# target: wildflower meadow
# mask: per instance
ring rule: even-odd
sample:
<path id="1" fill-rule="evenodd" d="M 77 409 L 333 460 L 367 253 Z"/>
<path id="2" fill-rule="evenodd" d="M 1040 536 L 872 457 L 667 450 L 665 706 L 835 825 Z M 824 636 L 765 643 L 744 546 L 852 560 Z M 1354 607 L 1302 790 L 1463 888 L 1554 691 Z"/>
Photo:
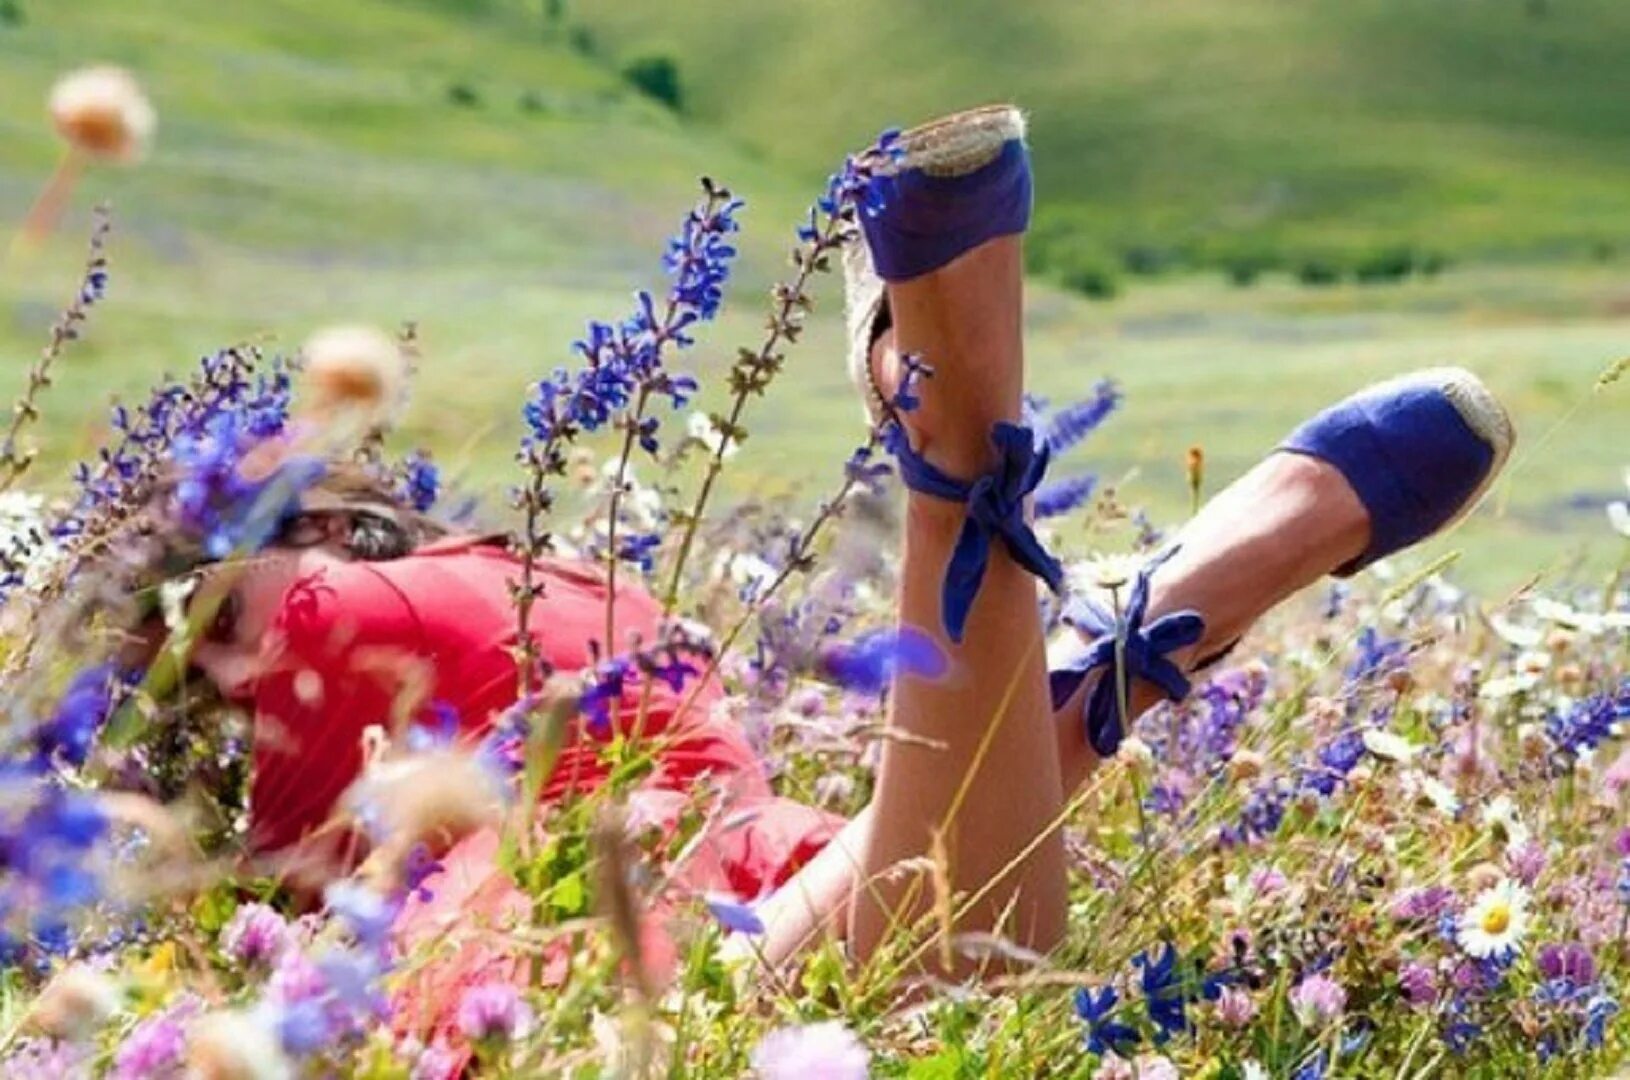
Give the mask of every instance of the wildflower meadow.
<path id="1" fill-rule="evenodd" d="M 877 172 L 897 151 L 893 129 L 843 159 L 797 218 L 759 214 L 722 173 L 672 191 L 666 241 L 655 231 L 646 263 L 662 276 L 564 341 L 528 343 L 524 379 L 507 388 L 503 434 L 475 430 L 499 465 L 487 475 L 455 470 L 405 422 L 441 357 L 416 324 L 334 323 L 291 347 L 252 338 L 173 360 L 174 376 L 110 403 L 88 451 L 62 436 L 73 402 L 55 385 L 122 300 L 123 211 L 90 205 L 97 168 L 135 168 L 164 130 L 135 73 L 101 66 L 65 76 L 47 106 L 65 155 L 18 227 L 14 258 L 88 221 L 88 253 L 31 367 L 9 366 L 15 405 L 0 437 L 0 1075 L 10 1080 L 535 1077 L 1072 1078 L 1613 1077 L 1630 1055 L 1630 490 L 1589 508 L 1590 560 L 1493 591 L 1471 586 L 1455 541 L 1304 593 L 1197 678 L 1192 696 L 1145 713 L 1058 819 L 1072 868 L 1067 938 L 1047 956 L 956 924 L 980 896 L 951 891 L 941 866 L 928 914 L 858 962 L 837 939 L 819 939 L 786 963 L 766 960 L 759 897 L 684 874 L 704 837 L 733 823 L 729 793 L 705 780 L 658 813 L 649 789 L 652 746 L 616 724 L 619 701 L 723 688 L 706 706 L 744 732 L 776 793 L 843 818 L 867 806 L 897 672 L 933 678 L 943 657 L 894 623 L 897 431 L 846 397 L 844 452 L 800 465 L 809 487 L 767 495 L 737 474 L 775 470 L 778 432 L 763 423 L 797 365 L 836 365 L 809 328 L 838 306 L 840 252 L 887 196 Z M 435 705 L 371 717 L 361 771 L 340 805 L 369 854 L 321 882 L 247 854 L 253 738 L 243 703 L 193 677 L 189 656 L 230 606 L 232 575 L 248 571 L 338 463 L 448 530 L 499 536 L 515 560 L 515 702 L 471 740 Z M 1051 631 L 1074 598 L 1121 587 L 1220 481 L 1202 446 L 1162 446 L 1181 474 L 1182 498 L 1147 507 L 1135 476 L 1106 472 L 1093 450 L 1146 406 L 1125 382 L 1093 371 L 1072 394 L 1029 398 L 1026 417 L 1058 464 L 1031 500 L 1038 534 L 1067 567 L 1063 597 L 1037 592 Z M 556 672 L 523 628 L 549 596 L 541 568 L 560 558 L 592 564 L 610 588 L 643 589 L 660 611 L 658 635 L 629 641 L 610 602 L 582 672 Z M 767 292 L 739 288 L 748 237 L 781 230 L 786 257 Z M 1620 352 L 1597 355 L 1579 398 L 1622 405 L 1630 370 Z M 445 874 L 450 841 L 490 835 L 490 876 Z M 909 411 L 934 358 L 919 357 L 891 404 Z M 553 782 L 577 767 L 604 778 L 591 788 Z"/>

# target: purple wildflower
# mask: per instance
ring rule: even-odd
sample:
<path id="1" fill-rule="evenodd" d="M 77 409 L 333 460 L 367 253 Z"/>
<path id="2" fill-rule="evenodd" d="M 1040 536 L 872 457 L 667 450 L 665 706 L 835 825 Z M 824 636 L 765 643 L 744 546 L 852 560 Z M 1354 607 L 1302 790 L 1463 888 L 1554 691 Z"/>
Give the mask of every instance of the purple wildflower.
<path id="1" fill-rule="evenodd" d="M 245 967 L 270 967 L 276 964 L 293 940 L 292 931 L 283 916 L 265 904 L 250 903 L 239 907 L 221 933 L 221 946 L 224 953 Z"/>
<path id="2" fill-rule="evenodd" d="M 187 995 L 164 1010 L 147 1017 L 137 1024 L 115 1052 L 109 1074 L 110 1080 L 165 1080 L 181 1073 L 186 1045 L 186 1024 L 202 1010 L 199 998 Z"/>
<path id="3" fill-rule="evenodd" d="M 713 894 L 705 898 L 705 904 L 710 914 L 728 931 L 752 935 L 762 935 L 765 931 L 765 926 L 753 905 L 737 901 L 727 895 Z"/>
<path id="4" fill-rule="evenodd" d="M 909 626 L 894 630 L 870 630 L 850 642 L 831 646 L 822 654 L 820 665 L 825 675 L 852 691 L 870 694 L 882 693 L 899 675 L 911 675 L 932 680 L 943 675 L 947 666 L 946 657 L 932 637 Z"/>
<path id="5" fill-rule="evenodd" d="M 1033 502 L 1033 511 L 1036 518 L 1041 520 L 1064 515 L 1086 504 L 1091 498 L 1097 487 L 1098 479 L 1095 474 L 1080 474 L 1044 482 L 1036 491 Z"/>
<path id="6" fill-rule="evenodd" d="M 1055 410 L 1045 417 L 1038 428 L 1041 440 L 1054 455 L 1061 454 L 1073 448 L 1094 431 L 1115 411 L 1123 396 L 1115 383 L 1106 379 L 1096 384 L 1090 397 Z"/>
<path id="7" fill-rule="evenodd" d="M 1347 993 L 1337 982 L 1322 972 L 1308 975 L 1289 993 L 1288 1001 L 1302 1026 L 1310 1028 L 1321 1027 L 1340 1016 L 1346 1005 Z"/>
<path id="8" fill-rule="evenodd" d="M 839 1022 L 829 1021 L 800 1027 L 778 1029 L 768 1034 L 752 1052 L 752 1067 L 763 1080 L 866 1080 L 869 1068 L 869 1055 L 860 1041 Z"/>
<path id="9" fill-rule="evenodd" d="M 503 982 L 487 982 L 464 990 L 458 1005 L 455 1022 L 459 1032 L 474 1043 L 488 1045 L 503 1045 L 525 1037 L 531 1028 L 533 1017 L 531 1009 L 521 998 L 520 993 L 513 985 Z"/>
<path id="10" fill-rule="evenodd" d="M 1402 966 L 1399 972 L 1399 987 L 1404 998 L 1412 1007 L 1426 1007 L 1436 1002 L 1438 990 L 1436 974 L 1430 966 L 1418 961 L 1409 961 Z"/>

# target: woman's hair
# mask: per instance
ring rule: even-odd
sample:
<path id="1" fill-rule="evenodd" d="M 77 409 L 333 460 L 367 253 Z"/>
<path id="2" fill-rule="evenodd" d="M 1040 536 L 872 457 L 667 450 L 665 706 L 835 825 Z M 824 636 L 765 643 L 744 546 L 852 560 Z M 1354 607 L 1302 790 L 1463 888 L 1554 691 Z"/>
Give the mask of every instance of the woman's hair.
<path id="1" fill-rule="evenodd" d="M 348 557 L 363 561 L 382 561 L 404 557 L 425 544 L 446 536 L 449 531 L 442 524 L 405 504 L 385 479 L 372 470 L 352 462 L 330 463 L 321 478 L 301 495 L 299 509 L 284 522 L 270 544 L 285 547 L 332 546 Z"/>

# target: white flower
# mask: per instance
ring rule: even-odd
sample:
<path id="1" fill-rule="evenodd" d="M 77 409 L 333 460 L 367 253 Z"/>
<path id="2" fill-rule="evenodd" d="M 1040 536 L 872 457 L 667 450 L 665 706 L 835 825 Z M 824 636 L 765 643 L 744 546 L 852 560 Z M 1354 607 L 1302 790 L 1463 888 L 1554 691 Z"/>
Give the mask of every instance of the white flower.
<path id="1" fill-rule="evenodd" d="M 200 1018 L 189 1030 L 187 1053 L 188 1075 L 213 1080 L 290 1080 L 295 1074 L 294 1066 L 282 1049 L 277 1033 L 277 1018 L 269 1009 L 216 1012 Z"/>
<path id="2" fill-rule="evenodd" d="M 724 445 L 724 438 L 713 418 L 708 414 L 698 411 L 690 414 L 687 423 L 687 432 L 690 437 L 698 441 L 712 454 L 720 454 L 720 447 L 724 447 L 720 460 L 728 460 L 740 450 L 740 440 L 731 440 L 728 446 Z"/>
<path id="3" fill-rule="evenodd" d="M 1544 630 L 1534 627 L 1520 626 L 1499 614 L 1491 614 L 1488 622 L 1497 635 L 1509 643 L 1525 649 L 1538 647 L 1544 640 Z"/>
<path id="4" fill-rule="evenodd" d="M 1070 591 L 1090 592 L 1096 590 L 1115 592 L 1123 591 L 1132 583 L 1147 561 L 1144 556 L 1132 554 L 1102 554 L 1069 566 L 1067 573 Z"/>
<path id="5" fill-rule="evenodd" d="M 1269 1080 L 1269 1075 L 1265 1068 L 1255 1059 L 1247 1059 L 1241 1065 L 1241 1080 Z"/>
<path id="6" fill-rule="evenodd" d="M 1509 877 L 1483 891 L 1462 915 L 1458 930 L 1458 940 L 1462 948 L 1473 957 L 1483 958 L 1503 955 L 1516 947 L 1527 929 L 1529 893 Z"/>
<path id="7" fill-rule="evenodd" d="M 1420 796 L 1445 815 L 1452 817 L 1460 811 L 1461 803 L 1454 790 L 1436 777 L 1420 775 L 1417 786 Z"/>
<path id="8" fill-rule="evenodd" d="M 1530 672 L 1521 672 L 1489 679 L 1479 688 L 1479 697 L 1488 701 L 1501 701 L 1527 692 L 1535 687 L 1540 681 L 1540 675 Z"/>
<path id="9" fill-rule="evenodd" d="M 1363 745 L 1372 755 L 1387 760 L 1401 762 L 1409 762 L 1421 749 L 1399 735 L 1382 730 L 1372 728 L 1366 730 L 1362 736 Z"/>
<path id="10" fill-rule="evenodd" d="M 1536 614 L 1563 627 L 1588 636 L 1598 636 L 1610 631 L 1630 628 L 1630 612 L 1588 612 L 1576 610 L 1563 603 L 1544 597 L 1536 597 L 1530 602 Z"/>
<path id="11" fill-rule="evenodd" d="M 1520 846 L 1527 843 L 1531 833 L 1522 821 L 1516 808 L 1509 796 L 1502 794 L 1493 799 L 1484 807 L 1481 817 L 1484 826 L 1496 831 L 1503 832 L 1510 846 Z"/>
<path id="12" fill-rule="evenodd" d="M 1620 501 L 1615 501 L 1608 504 L 1606 510 L 1610 525 L 1621 535 L 1630 540 L 1630 502 Z M 1626 469 L 1624 476 L 1626 486 L 1630 488 L 1630 469 Z"/>
<path id="13" fill-rule="evenodd" d="M 90 157 L 121 162 L 133 162 L 142 156 L 156 126 L 156 114 L 137 82 L 129 72 L 117 67 L 103 66 L 77 70 L 60 78 L 51 91 L 48 108 L 53 124 L 60 136 L 76 150 Z"/>

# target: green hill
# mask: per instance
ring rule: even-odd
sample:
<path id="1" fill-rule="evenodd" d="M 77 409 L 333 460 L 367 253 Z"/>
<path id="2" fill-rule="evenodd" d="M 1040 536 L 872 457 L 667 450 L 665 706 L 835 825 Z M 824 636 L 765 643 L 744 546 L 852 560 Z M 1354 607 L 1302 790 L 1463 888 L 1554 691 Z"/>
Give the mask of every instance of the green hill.
<path id="1" fill-rule="evenodd" d="M 751 0 L 617 0 L 573 9 L 620 55 L 669 54 L 677 59 L 688 111 L 808 175 L 885 124 L 908 123 L 954 106 L 1012 99 L 1032 110 L 1041 205 L 1052 226 L 1144 266 L 1175 258 L 1277 257 L 1290 263 L 1320 255 L 1349 263 L 1403 244 L 1456 257 L 1589 253 L 1630 242 L 1630 6 L 1618 0 L 1035 0 L 1001 4 L 972 0 L 835 0 L 774 4 Z"/>
<path id="2" fill-rule="evenodd" d="M 1062 397 L 1110 374 L 1127 388 L 1127 410 L 1085 447 L 1081 458 L 1167 522 L 1185 512 L 1184 449 L 1202 444 L 1213 489 L 1247 465 L 1303 414 L 1361 383 L 1414 365 L 1467 363 L 1511 400 L 1524 435 L 1511 482 L 1459 537 L 1469 575 L 1503 588 L 1588 550 L 1597 568 L 1618 558 L 1600 508 L 1618 489 L 1630 414 L 1624 394 L 1589 394 L 1595 373 L 1630 349 L 1630 298 L 1617 265 L 1511 258 L 1579 252 L 1630 237 L 1630 73 L 1617 64 L 1630 7 L 1596 0 L 1554 0 L 1537 16 L 1523 0 L 1037 0 L 1005 5 L 949 0 L 653 3 L 648 0 L 259 0 L 0 0 L 0 235 L 21 217 L 58 158 L 42 104 L 57 74 L 90 61 L 116 61 L 138 72 L 161 114 L 157 142 L 141 167 L 93 170 L 77 193 L 74 212 L 45 252 L 0 266 L 0 399 L 20 387 L 57 307 L 72 290 L 90 203 L 105 197 L 116 206 L 113 289 L 47 400 L 38 483 L 62 484 L 64 460 L 85 451 L 113 394 L 132 394 L 218 345 L 269 334 L 288 346 L 330 321 L 419 322 L 426 353 L 404 439 L 422 440 L 489 491 L 505 478 L 526 380 L 563 361 L 584 320 L 626 312 L 630 289 L 656 280 L 659 250 L 706 172 L 748 197 L 744 265 L 725 317 L 693 358 L 705 381 L 759 330 L 762 297 L 800 211 L 840 154 L 884 127 L 971 102 L 1013 96 L 1033 109 L 1044 214 L 1033 249 L 1053 258 L 1212 258 L 1221 250 L 1354 254 L 1405 242 L 1461 259 L 1450 274 L 1393 288 L 1300 288 L 1279 278 L 1250 291 L 1183 274 L 1096 304 L 1038 283 L 1031 293 L 1029 350 L 1038 390 Z M 811 501 L 837 477 L 859 413 L 842 371 L 835 282 L 825 283 L 812 331 L 776 390 L 750 414 L 754 437 L 729 482 Z M 670 110 L 621 74 L 640 57 L 674 60 L 681 110 Z"/>
<path id="3" fill-rule="evenodd" d="M 74 211 L 43 254 L 0 262 L 0 352 L 17 387 L 55 311 L 71 292 L 92 202 L 109 199 L 115 210 L 113 289 L 86 339 L 59 368 L 62 384 L 48 403 L 48 466 L 79 449 L 111 393 L 138 391 L 161 369 L 177 370 L 214 346 L 271 333 L 291 347 L 315 327 L 335 320 L 421 321 L 430 358 L 412 432 L 458 448 L 476 432 L 498 433 L 474 448 L 475 466 L 504 463 L 526 374 L 561 364 L 585 317 L 616 317 L 634 286 L 655 282 L 663 243 L 697 194 L 696 178 L 711 172 L 749 198 L 748 276 L 760 281 L 780 264 L 782 241 L 808 193 L 783 173 L 756 162 L 726 140 L 681 123 L 605 67 L 515 14 L 391 0 L 258 0 L 253 4 L 176 0 L 131 4 L 118 0 L 20 0 L 20 23 L 0 23 L 0 238 L 22 217 L 60 153 L 45 118 L 44 100 L 59 73 L 93 61 L 123 64 L 139 74 L 161 118 L 152 153 L 136 168 L 94 168 L 79 187 Z"/>

